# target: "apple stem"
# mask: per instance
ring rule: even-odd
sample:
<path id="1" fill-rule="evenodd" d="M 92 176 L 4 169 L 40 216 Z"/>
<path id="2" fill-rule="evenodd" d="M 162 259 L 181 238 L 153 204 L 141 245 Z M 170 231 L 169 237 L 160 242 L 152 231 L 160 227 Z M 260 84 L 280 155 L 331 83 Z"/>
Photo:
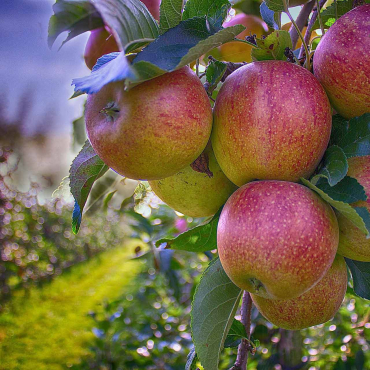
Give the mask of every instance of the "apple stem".
<path id="1" fill-rule="evenodd" d="M 317 18 L 318 14 L 318 8 L 315 8 L 313 12 L 308 24 L 306 32 L 304 38 L 306 44 L 308 44 L 311 37 L 312 32 L 312 28 Z M 321 9 L 326 2 L 328 0 L 321 0 L 319 3 L 319 9 Z M 299 56 L 300 59 L 302 57 L 305 49 L 304 48 L 303 44 L 302 44 Z"/>
<path id="2" fill-rule="evenodd" d="M 305 4 L 302 8 L 296 20 L 297 25 L 299 28 L 301 32 L 307 23 L 307 21 L 310 15 L 315 3 L 315 0 L 312 0 Z M 290 34 L 292 42 L 292 48 L 294 51 L 299 37 L 299 36 L 295 28 L 291 26 L 290 33 Z"/>
<path id="3" fill-rule="evenodd" d="M 252 300 L 248 291 L 244 291 L 242 300 L 241 311 L 241 321 L 245 328 L 248 338 L 250 338 L 251 317 L 252 305 Z M 230 370 L 247 370 L 248 354 L 251 350 L 251 346 L 250 342 L 246 339 L 242 339 L 242 340 L 238 347 L 237 359 L 234 365 Z"/>
<path id="4" fill-rule="evenodd" d="M 199 63 L 199 59 L 200 58 L 196 59 L 196 74 L 199 78 L 199 67 L 200 61 Z"/>

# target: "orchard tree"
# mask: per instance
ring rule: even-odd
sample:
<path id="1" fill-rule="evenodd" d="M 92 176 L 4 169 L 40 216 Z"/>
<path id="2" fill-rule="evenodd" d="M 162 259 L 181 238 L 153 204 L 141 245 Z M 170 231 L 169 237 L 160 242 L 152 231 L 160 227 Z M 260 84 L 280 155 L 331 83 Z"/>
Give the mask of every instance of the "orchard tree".
<path id="1" fill-rule="evenodd" d="M 259 343 L 250 336 L 252 302 L 266 319 L 281 328 L 296 330 L 326 322 L 333 317 L 340 306 L 347 290 L 365 299 L 370 299 L 370 72 L 370 5 L 365 1 L 337 0 L 330 4 L 323 1 L 264 0 L 260 5 L 261 18 L 241 13 L 230 21 L 229 12 L 232 4 L 227 0 L 168 0 L 157 1 L 120 0 L 57 0 L 49 26 L 49 46 L 63 31 L 69 31 L 66 41 L 86 31 L 92 31 L 85 52 L 86 63 L 92 70 L 90 76 L 74 79 L 75 96 L 88 94 L 85 116 L 88 139 L 71 166 L 70 185 L 75 201 L 72 224 L 73 232 L 78 233 L 84 208 L 94 183 L 112 169 L 120 176 L 149 182 L 154 192 L 174 210 L 193 217 L 208 217 L 202 224 L 175 237 L 150 241 L 156 247 L 197 253 L 218 250 L 218 255 L 204 272 L 193 298 L 191 324 L 194 349 L 189 353 L 186 369 L 195 369 L 199 363 L 207 370 L 218 370 L 220 355 L 224 347 L 239 346 L 233 369 L 246 369 L 249 354 L 253 355 Z M 286 12 L 291 22 L 289 31 L 281 25 L 281 14 Z M 290 6 L 303 5 L 296 20 L 291 16 Z M 234 319 L 241 304 L 241 321 Z M 106 195 L 106 203 L 116 194 L 112 191 Z M 238 2 L 234 9 L 246 9 Z"/>

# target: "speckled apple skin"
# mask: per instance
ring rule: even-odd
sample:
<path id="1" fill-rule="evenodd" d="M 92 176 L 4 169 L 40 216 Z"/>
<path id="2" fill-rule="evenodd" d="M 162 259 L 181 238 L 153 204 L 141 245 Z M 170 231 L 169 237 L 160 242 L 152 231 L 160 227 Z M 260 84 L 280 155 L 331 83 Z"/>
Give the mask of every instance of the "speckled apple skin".
<path id="1" fill-rule="evenodd" d="M 345 260 L 342 256 L 337 255 L 331 267 L 322 279 L 311 289 L 302 295 L 294 299 L 286 300 L 273 300 L 260 297 L 256 295 L 252 294 L 252 299 L 255 305 L 260 312 L 268 321 L 281 328 L 289 330 L 298 330 L 327 322 L 333 317 L 340 307 L 344 299 L 347 288 L 347 272 Z"/>
<path id="2" fill-rule="evenodd" d="M 330 104 L 324 90 L 314 76 L 305 69 L 294 64 L 282 61 L 264 61 L 251 63 L 237 70 L 228 77 L 219 92 L 214 109 L 214 128 L 212 134 L 212 144 L 218 162 L 222 170 L 231 181 L 240 186 L 252 180 L 271 180 L 298 181 L 300 177 L 307 177 L 312 174 L 326 150 L 330 136 L 332 124 Z"/>
<path id="3" fill-rule="evenodd" d="M 222 205 L 226 202 L 229 197 L 237 188 L 224 174 L 218 164 L 214 155 L 210 142 L 204 152 L 208 156 L 209 162 L 209 169 L 214 175 L 210 177 L 205 173 L 195 171 L 190 165 L 186 167 L 173 176 L 160 180 L 154 180 L 149 182 L 152 189 L 158 197 L 173 209 L 188 216 L 195 217 L 205 217 L 214 215 Z"/>
<path id="4" fill-rule="evenodd" d="M 349 220 L 337 211 L 337 215 L 340 231 L 338 253 L 348 258 L 365 262 L 370 262 L 370 239 L 366 239 L 366 235 Z M 366 156 L 362 157 L 356 157 L 348 159 L 349 168 L 348 172 L 348 176 L 355 178 L 363 186 L 368 198 L 367 201 L 359 201 L 351 205 L 355 207 L 366 207 L 370 212 L 370 156 Z"/>
<path id="5" fill-rule="evenodd" d="M 290 299 L 299 296 L 314 286 L 323 277 L 330 267 L 334 259 L 338 246 L 339 232 L 336 217 L 332 208 L 308 188 L 295 183 L 279 181 L 257 181 L 246 184 L 235 192 L 227 201 L 220 216 L 217 233 L 217 240 L 219 256 L 224 269 L 231 280 L 240 288 L 266 298 L 277 299 Z"/>
<path id="6" fill-rule="evenodd" d="M 173 175 L 191 163 L 199 156 L 206 146 L 210 136 L 212 127 L 212 110 L 208 97 L 202 84 L 197 76 L 187 66 L 178 70 L 161 76 L 141 84 L 128 91 L 124 91 L 124 82 L 110 83 L 97 93 L 88 96 L 85 115 L 87 133 L 92 146 L 96 152 L 106 164 L 121 175 L 132 179 L 151 180 L 164 178 Z M 113 119 L 101 111 L 111 102 L 115 102 L 120 110 Z"/>
<path id="7" fill-rule="evenodd" d="M 370 112 L 370 4 L 366 4 L 355 8 L 338 19 L 330 28 L 320 42 L 315 52 L 313 61 L 314 73 L 326 91 L 335 110 L 345 118 L 352 118 Z"/>

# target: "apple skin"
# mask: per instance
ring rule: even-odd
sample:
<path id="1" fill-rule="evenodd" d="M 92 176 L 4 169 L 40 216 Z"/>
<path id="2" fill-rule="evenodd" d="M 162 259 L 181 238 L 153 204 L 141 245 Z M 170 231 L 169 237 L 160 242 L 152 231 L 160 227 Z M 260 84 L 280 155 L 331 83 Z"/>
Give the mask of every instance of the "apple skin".
<path id="1" fill-rule="evenodd" d="M 141 2 L 145 4 L 149 11 L 156 20 L 159 20 L 160 16 L 160 8 L 161 0 L 141 0 Z"/>
<path id="2" fill-rule="evenodd" d="M 348 119 L 370 112 L 370 36 L 370 4 L 366 4 L 355 8 L 338 19 L 330 28 L 320 42 L 315 52 L 313 63 L 314 73 L 326 91 L 333 107 L 339 114 Z"/>
<path id="3" fill-rule="evenodd" d="M 206 146 L 209 139 L 212 127 L 212 109 L 208 97 L 200 80 L 189 67 L 184 67 L 178 70 L 155 78 L 138 85 L 128 91 L 124 91 L 124 82 L 120 81 L 106 85 L 97 94 L 88 95 L 85 116 L 87 133 L 92 146 L 101 159 L 111 168 L 121 175 L 132 179 L 143 180 L 155 180 L 171 176 L 190 164 L 199 156 Z M 106 114 L 106 109 L 111 114 Z"/>
<path id="4" fill-rule="evenodd" d="M 253 294 L 251 295 L 253 302 L 259 311 L 268 321 L 281 328 L 289 330 L 298 330 L 327 322 L 335 315 L 342 303 L 347 289 L 347 270 L 345 261 L 343 257 L 337 255 L 331 267 L 322 279 L 312 288 L 299 297 L 288 300 L 274 300 L 263 298 Z"/>
<path id="5" fill-rule="evenodd" d="M 86 64 L 89 69 L 93 69 L 97 61 L 101 56 L 114 52 L 118 52 L 120 51 L 116 41 L 113 35 L 107 31 L 105 27 L 102 27 L 97 29 L 92 30 L 86 45 L 84 53 L 84 59 Z"/>
<path id="6" fill-rule="evenodd" d="M 236 37 L 240 39 L 245 39 L 245 37 L 250 35 L 256 34 L 259 39 L 262 35 L 266 35 L 268 31 L 268 26 L 264 21 L 257 17 L 253 15 L 248 15 L 244 13 L 240 13 L 228 22 L 223 23 L 224 28 L 237 25 L 239 24 L 243 25 L 247 28 Z M 247 44 L 235 41 L 234 41 L 223 44 L 219 48 L 222 60 L 230 62 L 248 62 L 252 61 L 251 55 L 251 51 L 253 47 Z"/>
<path id="7" fill-rule="evenodd" d="M 228 77 L 219 92 L 214 108 L 214 126 L 212 134 L 212 146 L 218 162 L 222 170 L 231 181 L 240 186 L 254 179 L 265 180 L 281 180 L 297 182 L 301 177 L 307 177 L 311 175 L 319 163 L 327 147 L 330 136 L 332 124 L 331 108 L 324 90 L 312 74 L 302 67 L 283 61 L 263 61 L 251 63 L 238 69 Z"/>
<path id="8" fill-rule="evenodd" d="M 340 231 L 338 253 L 348 258 L 359 261 L 370 262 L 370 239 L 366 239 L 366 235 L 349 220 L 338 212 L 337 215 Z M 355 178 L 363 187 L 368 198 L 367 201 L 359 201 L 351 205 L 355 207 L 366 207 L 370 212 L 370 156 L 366 156 L 362 157 L 354 157 L 348 159 L 349 170 L 348 171 L 348 176 Z"/>
<path id="9" fill-rule="evenodd" d="M 222 205 L 226 202 L 229 197 L 237 188 L 224 174 L 218 164 L 214 155 L 210 142 L 202 154 L 202 158 L 207 158 L 209 162 L 208 168 L 214 176 L 210 177 L 207 173 L 197 172 L 189 165 L 173 176 L 160 180 L 154 180 L 149 182 L 152 189 L 159 198 L 176 211 L 192 217 L 205 217 L 214 215 Z"/>
<path id="10" fill-rule="evenodd" d="M 226 273 L 233 282 L 240 288 L 265 298 L 276 299 L 291 299 L 299 296 L 304 293 L 317 283 L 326 273 L 334 260 L 338 245 L 339 233 L 338 226 L 335 214 L 331 207 L 312 191 L 300 184 L 280 181 L 256 181 L 245 185 L 232 194 L 223 208 L 218 225 L 217 234 L 217 244 L 221 263 Z"/>

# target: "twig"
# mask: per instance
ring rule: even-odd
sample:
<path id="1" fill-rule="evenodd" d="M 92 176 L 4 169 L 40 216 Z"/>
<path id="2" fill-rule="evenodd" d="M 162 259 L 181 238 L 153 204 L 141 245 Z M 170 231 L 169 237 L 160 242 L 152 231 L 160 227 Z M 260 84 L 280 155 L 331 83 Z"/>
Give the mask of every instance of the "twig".
<path id="1" fill-rule="evenodd" d="M 242 301 L 241 312 L 241 321 L 245 328 L 248 338 L 250 338 L 251 315 L 252 305 L 252 300 L 249 293 L 245 291 L 243 295 Z M 249 340 L 243 339 L 239 345 L 238 350 L 237 357 L 236 361 L 234 365 L 230 370 L 247 370 L 248 353 L 252 350 Z"/>
<path id="2" fill-rule="evenodd" d="M 321 15 L 319 10 L 317 13 L 317 14 L 320 26 L 321 32 L 322 32 L 322 36 L 326 35 L 325 34 L 324 26 L 322 20 Z M 320 6 L 319 0 L 316 0 L 316 6 L 321 9 Z"/>
<path id="3" fill-rule="evenodd" d="M 305 43 L 308 44 L 311 37 L 312 32 L 312 28 L 317 18 L 318 14 L 318 10 L 316 7 L 313 12 L 306 31 L 304 38 Z M 299 59 L 303 57 L 303 55 L 305 52 L 304 46 L 302 45 L 300 50 Z M 323 6 L 326 2 L 328 0 L 321 0 L 319 3 L 320 11 Z"/>
<path id="4" fill-rule="evenodd" d="M 300 30 L 301 32 L 307 23 L 307 21 L 316 1 L 312 0 L 304 5 L 301 10 L 296 20 L 297 25 Z M 292 40 L 292 49 L 295 50 L 295 47 L 299 38 L 299 36 L 296 30 L 292 24 L 292 26 L 289 32 Z"/>

